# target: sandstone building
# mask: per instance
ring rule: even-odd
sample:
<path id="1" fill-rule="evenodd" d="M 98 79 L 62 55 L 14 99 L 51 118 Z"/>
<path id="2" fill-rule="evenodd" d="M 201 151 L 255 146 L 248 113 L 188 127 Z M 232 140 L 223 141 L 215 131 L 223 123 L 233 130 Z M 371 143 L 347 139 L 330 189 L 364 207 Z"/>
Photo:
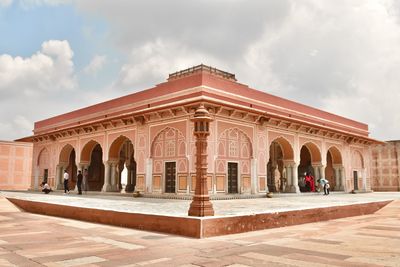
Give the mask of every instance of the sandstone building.
<path id="1" fill-rule="evenodd" d="M 0 141 L 0 190 L 27 190 L 31 185 L 32 156 L 33 146 L 31 143 L 18 142 Z M 44 172 L 43 175 L 47 175 Z"/>
<path id="2" fill-rule="evenodd" d="M 195 182 L 195 150 L 192 118 L 196 108 L 202 103 L 213 117 L 208 140 L 208 188 L 211 195 L 222 194 L 264 194 L 268 191 L 300 192 L 305 171 L 310 172 L 317 178 L 324 177 L 329 179 L 333 190 L 347 192 L 353 190 L 367 191 L 371 189 L 370 157 L 370 146 L 378 142 L 370 138 L 367 125 L 256 90 L 238 82 L 233 74 L 203 65 L 194 67 L 171 74 L 166 82 L 157 85 L 153 88 L 74 111 L 35 123 L 33 136 L 20 140 L 33 142 L 32 188 L 38 188 L 39 182 L 46 178 L 52 186 L 62 188 L 62 172 L 67 170 L 72 178 L 70 188 L 75 186 L 77 170 L 87 168 L 89 172 L 89 189 L 97 191 L 120 191 L 124 186 L 127 193 L 135 190 L 149 194 L 193 194 Z"/>

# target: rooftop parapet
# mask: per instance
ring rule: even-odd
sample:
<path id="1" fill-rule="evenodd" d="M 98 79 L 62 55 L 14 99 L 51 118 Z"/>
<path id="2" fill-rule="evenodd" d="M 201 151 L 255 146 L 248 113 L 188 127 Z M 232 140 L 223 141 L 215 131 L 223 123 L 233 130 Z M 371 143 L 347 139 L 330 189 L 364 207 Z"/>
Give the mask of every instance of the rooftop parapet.
<path id="1" fill-rule="evenodd" d="M 196 73 L 203 72 L 207 72 L 211 74 L 222 78 L 225 79 L 236 82 L 235 74 L 220 70 L 216 68 L 202 64 L 199 65 L 195 66 L 194 66 L 190 68 L 175 72 L 169 75 L 168 81 L 174 80 L 192 75 Z"/>

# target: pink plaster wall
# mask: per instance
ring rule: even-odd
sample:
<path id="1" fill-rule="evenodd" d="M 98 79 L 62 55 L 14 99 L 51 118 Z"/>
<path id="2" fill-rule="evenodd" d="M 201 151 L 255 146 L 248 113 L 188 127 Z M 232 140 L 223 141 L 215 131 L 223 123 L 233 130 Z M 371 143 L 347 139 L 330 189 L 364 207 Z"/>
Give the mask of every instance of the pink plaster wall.
<path id="1" fill-rule="evenodd" d="M 30 186 L 31 182 L 32 162 L 32 153 L 33 147 L 31 143 L 14 142 L 0 141 L 0 189 L 5 190 L 27 190 Z"/>

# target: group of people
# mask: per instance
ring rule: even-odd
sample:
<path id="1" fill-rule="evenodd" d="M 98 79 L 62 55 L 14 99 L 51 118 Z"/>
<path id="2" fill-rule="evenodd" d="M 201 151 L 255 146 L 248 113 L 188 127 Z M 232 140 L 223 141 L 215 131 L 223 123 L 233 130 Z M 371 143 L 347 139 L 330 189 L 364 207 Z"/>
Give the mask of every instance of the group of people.
<path id="1" fill-rule="evenodd" d="M 315 184 L 315 180 L 311 173 L 307 172 L 308 173 L 305 173 L 304 181 L 306 190 L 308 192 L 315 192 L 316 190 Z M 323 187 L 324 193 L 324 195 L 329 195 L 330 187 L 329 182 L 328 180 L 324 178 L 319 178 L 321 179 L 318 179 L 319 184 Z"/>
<path id="2" fill-rule="evenodd" d="M 81 170 L 78 170 L 77 180 L 77 184 L 78 194 L 81 195 L 82 193 L 82 186 L 85 191 L 85 193 L 88 189 L 88 170 L 86 169 L 84 169 L 83 175 Z M 64 178 L 64 194 L 66 194 L 70 192 L 68 184 L 69 182 L 69 175 L 67 171 L 68 170 L 65 170 L 63 178 Z"/>
<path id="3" fill-rule="evenodd" d="M 78 194 L 81 195 L 82 193 L 82 188 L 86 193 L 88 189 L 88 170 L 84 168 L 83 175 L 81 170 L 78 171 L 77 180 L 77 184 Z M 64 187 L 64 194 L 69 194 L 70 192 L 69 185 L 69 181 L 70 177 L 68 172 L 65 169 L 63 177 Z M 46 194 L 50 193 L 52 190 L 51 188 L 45 180 L 41 184 L 42 188 L 42 192 Z"/>

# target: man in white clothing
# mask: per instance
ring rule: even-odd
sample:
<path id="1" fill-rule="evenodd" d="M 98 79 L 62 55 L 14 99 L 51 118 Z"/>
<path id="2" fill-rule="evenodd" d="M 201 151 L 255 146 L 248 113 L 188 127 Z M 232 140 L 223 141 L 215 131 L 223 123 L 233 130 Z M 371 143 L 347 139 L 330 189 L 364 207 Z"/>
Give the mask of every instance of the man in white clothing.
<path id="1" fill-rule="evenodd" d="M 68 182 L 69 180 L 69 175 L 66 169 L 64 172 L 64 194 L 68 193 L 69 194 Z"/>

